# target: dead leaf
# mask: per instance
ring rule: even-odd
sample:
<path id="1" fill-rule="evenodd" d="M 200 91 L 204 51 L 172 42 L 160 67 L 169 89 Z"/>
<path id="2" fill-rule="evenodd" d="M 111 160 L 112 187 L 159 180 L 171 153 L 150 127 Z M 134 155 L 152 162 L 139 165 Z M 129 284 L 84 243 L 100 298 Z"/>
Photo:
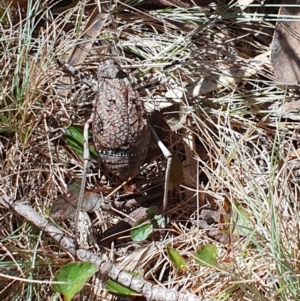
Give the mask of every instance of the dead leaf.
<path id="1" fill-rule="evenodd" d="M 137 189 L 135 185 L 131 184 L 131 185 L 126 184 L 122 186 L 124 187 L 123 188 L 125 192 L 132 194 L 140 193 L 138 189 Z"/>
<path id="2" fill-rule="evenodd" d="M 170 169 L 170 173 L 168 187 L 169 190 L 173 190 L 173 188 L 177 188 L 182 182 L 183 178 L 183 171 L 181 163 L 175 155 L 172 155 L 172 160 Z"/>
<path id="3" fill-rule="evenodd" d="M 294 151 L 287 156 L 286 160 L 289 161 L 296 159 L 299 159 L 300 157 L 300 149 L 298 149 Z"/>
<path id="4" fill-rule="evenodd" d="M 10 0 L 5 0 L 5 1 L 8 6 L 11 2 L 13 5 L 19 5 L 21 7 L 26 7 L 28 2 L 28 0 L 12 0 L 8 1 Z"/>
<path id="5" fill-rule="evenodd" d="M 288 113 L 292 111 L 299 111 L 300 109 L 300 100 L 298 100 L 293 102 L 287 103 L 285 104 L 282 110 L 283 115 L 284 114 Z"/>
<path id="6" fill-rule="evenodd" d="M 300 66 L 299 62 L 300 58 L 300 21 L 287 21 L 285 16 L 295 16 L 295 18 L 300 16 L 300 7 L 296 7 L 296 5 L 300 5 L 300 0 L 291 3 L 291 1 L 284 0 L 282 4 L 296 4 L 295 7 L 281 7 L 279 11 L 279 15 L 283 18 L 285 18 L 285 20 L 277 22 L 273 38 L 271 56 L 271 61 L 274 67 L 275 77 L 277 81 L 283 83 L 293 85 L 298 85 L 300 82 Z"/>
<path id="7" fill-rule="evenodd" d="M 56 202 L 55 200 L 51 209 L 51 216 L 55 218 L 69 219 L 75 217 L 80 189 L 81 185 L 81 179 L 73 179 L 68 185 L 68 193 L 58 196 Z M 99 194 L 92 191 L 86 191 L 84 194 L 82 204 L 80 210 L 87 212 L 93 212 L 99 209 L 103 201 L 102 197 Z"/>

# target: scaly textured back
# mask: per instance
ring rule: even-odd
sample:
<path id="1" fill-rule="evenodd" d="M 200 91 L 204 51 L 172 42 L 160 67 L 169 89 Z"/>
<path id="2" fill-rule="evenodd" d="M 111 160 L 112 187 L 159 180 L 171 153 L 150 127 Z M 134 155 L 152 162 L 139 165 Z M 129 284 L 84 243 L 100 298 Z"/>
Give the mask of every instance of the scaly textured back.
<path id="1" fill-rule="evenodd" d="M 97 98 L 95 106 L 94 119 L 92 125 L 94 143 L 100 157 L 110 170 L 124 180 L 134 175 L 142 165 L 147 154 L 150 142 L 150 131 L 145 109 L 138 93 L 134 90 L 130 81 L 126 73 L 122 71 L 116 63 L 112 60 L 107 60 L 99 65 L 98 70 L 98 75 Z"/>

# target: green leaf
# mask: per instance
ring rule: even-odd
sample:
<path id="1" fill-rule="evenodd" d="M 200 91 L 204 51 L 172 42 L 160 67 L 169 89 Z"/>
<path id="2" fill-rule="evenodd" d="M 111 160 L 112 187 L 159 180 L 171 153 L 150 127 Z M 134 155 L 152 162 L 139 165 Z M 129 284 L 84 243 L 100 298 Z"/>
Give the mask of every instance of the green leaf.
<path id="1" fill-rule="evenodd" d="M 70 127 L 66 129 L 63 135 L 66 140 L 67 143 L 72 149 L 74 151 L 80 155 L 83 155 L 84 143 L 83 128 L 78 126 L 70 126 Z M 94 147 L 90 147 L 89 149 L 92 158 L 97 159 L 98 155 Z M 90 139 L 91 135 L 89 132 L 89 137 Z"/>
<path id="2" fill-rule="evenodd" d="M 250 218 L 248 213 L 245 209 L 240 206 L 238 206 L 236 211 L 237 213 L 237 219 L 235 227 L 235 232 L 237 235 L 244 236 L 248 236 L 252 234 L 253 232 L 253 227 L 250 221 Z"/>
<path id="3" fill-rule="evenodd" d="M 0 133 L 6 133 L 6 132 L 8 133 L 17 132 L 17 130 L 13 124 L 10 119 L 3 115 L 0 115 L 0 123 L 1 121 L 0 128 Z"/>
<path id="4" fill-rule="evenodd" d="M 172 155 L 172 160 L 171 164 L 169 180 L 168 185 L 168 189 L 173 191 L 174 187 L 178 187 L 182 182 L 183 178 L 183 171 L 182 166 L 180 162 L 175 155 Z"/>
<path id="5" fill-rule="evenodd" d="M 6 24 L 8 20 L 7 15 L 7 11 L 2 7 L 0 7 L 0 23 Z"/>
<path id="6" fill-rule="evenodd" d="M 75 262 L 73 263 L 69 263 L 58 270 L 55 275 L 54 281 L 65 282 L 67 283 L 63 284 L 53 284 L 52 289 L 56 292 L 61 293 L 64 297 L 64 301 L 70 301 L 74 296 L 77 293 L 82 289 L 88 279 L 96 273 L 98 269 L 97 265 L 89 262 Z"/>
<path id="7" fill-rule="evenodd" d="M 186 263 L 185 259 L 182 257 L 176 249 L 169 247 L 167 247 L 167 249 L 168 255 L 170 260 L 177 269 L 181 270 L 185 270 L 187 266 Z"/>
<path id="8" fill-rule="evenodd" d="M 137 221 L 133 226 L 132 230 L 131 231 L 131 239 L 134 241 L 142 241 L 148 238 L 148 237 L 153 231 L 153 225 L 150 220 L 145 222 L 143 221 Z"/>
<path id="9" fill-rule="evenodd" d="M 159 214 L 159 208 L 156 206 L 150 206 L 147 210 L 146 212 L 147 216 L 148 219 L 152 219 L 156 217 L 155 216 Z"/>
<path id="10" fill-rule="evenodd" d="M 106 288 L 110 293 L 118 295 L 130 297 L 136 296 L 140 295 L 138 293 L 116 282 L 110 279 L 106 282 Z"/>
<path id="11" fill-rule="evenodd" d="M 209 244 L 208 244 L 201 247 L 197 250 L 195 255 L 197 258 L 197 263 L 202 266 L 210 266 L 219 267 L 217 261 L 218 249 L 216 246 Z"/>

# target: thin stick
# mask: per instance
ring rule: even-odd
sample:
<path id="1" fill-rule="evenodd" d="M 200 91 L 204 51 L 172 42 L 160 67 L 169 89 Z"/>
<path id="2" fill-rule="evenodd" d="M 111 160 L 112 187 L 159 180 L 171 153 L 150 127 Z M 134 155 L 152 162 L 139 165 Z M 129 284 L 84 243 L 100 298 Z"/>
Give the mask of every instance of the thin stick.
<path id="1" fill-rule="evenodd" d="M 144 296 L 147 300 L 152 301 L 156 300 L 173 301 L 216 301 L 215 299 L 207 298 L 203 298 L 187 292 L 178 292 L 178 290 L 172 289 L 168 289 L 158 285 L 154 285 L 144 280 L 123 271 L 111 262 L 103 260 L 100 257 L 93 253 L 84 249 L 76 249 L 75 241 L 69 237 L 65 233 L 43 217 L 38 213 L 24 200 L 15 200 L 7 196 L 0 196 L 0 204 L 9 210 L 12 210 L 21 216 L 26 220 L 30 222 L 49 235 L 62 247 L 70 253 L 70 255 L 77 255 L 79 260 L 92 262 L 98 265 L 99 271 L 102 275 L 110 278 L 125 286 L 130 288 Z"/>
<path id="2" fill-rule="evenodd" d="M 165 175 L 164 191 L 163 206 L 163 214 L 166 210 L 168 201 L 168 186 L 170 175 L 172 159 L 172 154 L 159 138 L 156 132 L 152 126 L 150 124 L 150 129 L 154 139 L 157 144 L 161 150 L 164 156 L 167 160 L 167 163 Z"/>
<path id="3" fill-rule="evenodd" d="M 75 238 L 76 240 L 79 231 L 78 228 L 78 224 L 79 220 L 80 210 L 82 206 L 83 197 L 85 189 L 86 179 L 87 173 L 90 157 L 89 147 L 88 138 L 89 126 L 92 121 L 93 121 L 94 117 L 94 113 L 93 112 L 89 119 L 85 124 L 84 129 L 84 157 L 83 155 L 84 163 L 83 175 L 82 179 L 80 191 L 78 201 L 76 212 L 75 225 Z"/>

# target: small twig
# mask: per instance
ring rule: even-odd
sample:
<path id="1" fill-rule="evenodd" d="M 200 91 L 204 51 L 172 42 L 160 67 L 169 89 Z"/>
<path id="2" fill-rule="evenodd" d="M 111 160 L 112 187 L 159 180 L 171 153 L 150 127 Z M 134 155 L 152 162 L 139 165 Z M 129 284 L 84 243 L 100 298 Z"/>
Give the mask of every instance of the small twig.
<path id="1" fill-rule="evenodd" d="M 8 209 L 13 209 L 18 214 L 30 222 L 49 235 L 62 247 L 73 255 L 77 255 L 78 259 L 82 261 L 87 261 L 95 263 L 99 268 L 100 273 L 104 276 L 106 276 L 131 289 L 143 295 L 147 300 L 152 301 L 158 300 L 163 301 L 163 300 L 170 301 L 217 301 L 210 298 L 203 298 L 190 293 L 182 293 L 175 290 L 164 288 L 158 285 L 154 285 L 142 279 L 137 278 L 123 271 L 111 262 L 102 260 L 100 257 L 87 250 L 81 249 L 76 250 L 76 244 L 74 240 L 66 235 L 58 228 L 44 218 L 39 214 L 25 201 L 15 201 L 11 198 L 7 196 L 0 196 L 0 204 Z"/>
<path id="2" fill-rule="evenodd" d="M 154 285 L 119 269 L 118 267 L 110 262 L 101 260 L 98 256 L 84 249 L 81 249 L 76 252 L 78 258 L 83 261 L 88 261 L 97 264 L 99 268 L 101 275 L 106 275 L 113 280 L 139 293 L 145 297 L 149 301 L 162 300 L 173 301 L 215 301 L 214 299 L 208 298 L 204 298 L 188 293 L 181 293 L 175 290 L 166 289 L 158 285 Z"/>
<path id="3" fill-rule="evenodd" d="M 161 150 L 164 156 L 167 160 L 167 163 L 165 177 L 164 189 L 163 208 L 163 214 L 166 210 L 168 201 L 168 186 L 170 175 L 172 159 L 172 154 L 159 138 L 154 129 L 150 124 L 150 129 L 154 139 L 155 139 L 155 141 Z"/>
<path id="4" fill-rule="evenodd" d="M 28 221 L 32 223 L 40 229 L 44 231 L 54 239 L 62 247 L 74 256 L 76 253 L 76 244 L 74 240 L 65 235 L 65 233 L 50 222 L 44 218 L 33 209 L 29 204 L 29 203 L 24 200 L 19 201 L 15 201 L 11 198 L 7 196 L 0 196 L 0 204 L 8 209 L 13 209 L 17 213 Z"/>
<path id="5" fill-rule="evenodd" d="M 82 179 L 80 191 L 78 199 L 78 203 L 76 211 L 75 226 L 75 238 L 77 238 L 78 232 L 78 227 L 80 211 L 81 208 L 85 189 L 86 179 L 87 172 L 90 158 L 89 146 L 88 141 L 88 136 L 89 126 L 91 122 L 92 122 L 94 118 L 94 114 L 92 114 L 88 121 L 86 123 L 84 127 L 84 157 L 83 155 L 84 163 L 83 175 Z"/>

